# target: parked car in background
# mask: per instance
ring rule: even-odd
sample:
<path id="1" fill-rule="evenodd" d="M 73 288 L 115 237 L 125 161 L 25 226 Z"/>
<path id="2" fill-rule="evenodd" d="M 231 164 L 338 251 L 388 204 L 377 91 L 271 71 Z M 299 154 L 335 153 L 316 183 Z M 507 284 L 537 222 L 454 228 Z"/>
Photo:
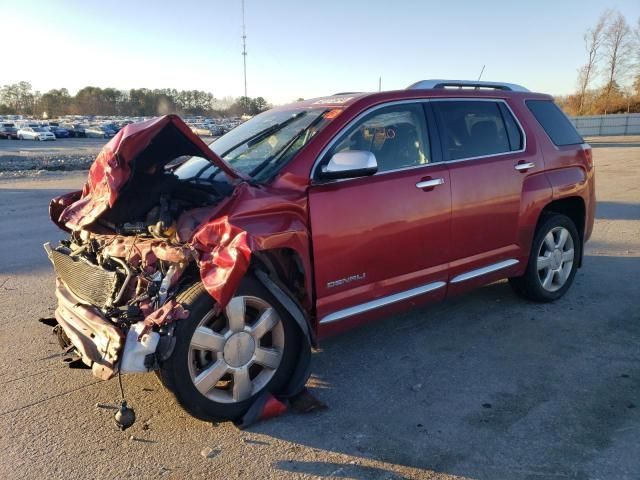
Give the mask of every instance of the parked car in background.
<path id="1" fill-rule="evenodd" d="M 202 124 L 194 124 L 190 125 L 191 130 L 197 135 L 206 136 L 207 136 L 211 135 L 210 130 L 208 127 Z"/>
<path id="2" fill-rule="evenodd" d="M 85 128 L 82 126 L 78 124 L 65 124 L 61 125 L 67 130 L 71 138 L 72 137 L 82 137 L 82 138 L 86 137 Z"/>
<path id="3" fill-rule="evenodd" d="M 104 131 L 98 126 L 92 125 L 94 126 L 91 126 L 85 127 L 85 134 L 87 138 L 108 138 L 108 134 Z"/>
<path id="4" fill-rule="evenodd" d="M 18 137 L 17 133 L 17 129 L 13 123 L 3 123 L 0 127 L 0 138 L 9 139 L 17 139 Z"/>
<path id="5" fill-rule="evenodd" d="M 70 137 L 70 134 L 68 130 L 64 128 L 57 126 L 50 126 L 50 131 L 54 134 L 56 138 L 66 138 Z"/>
<path id="6" fill-rule="evenodd" d="M 110 130 L 114 131 L 114 135 L 122 128 L 120 127 L 114 123 L 105 123 L 107 124 L 103 124 L 103 126 Z"/>
<path id="7" fill-rule="evenodd" d="M 55 135 L 51 132 L 42 127 L 32 127 L 28 126 L 26 127 L 20 128 L 17 132 L 18 139 L 23 140 L 25 139 L 41 141 L 56 140 Z"/>
<path id="8" fill-rule="evenodd" d="M 209 127 L 210 135 L 213 136 L 220 136 L 224 134 L 224 128 L 220 125 L 211 124 Z"/>
<path id="9" fill-rule="evenodd" d="M 118 132 L 106 125 L 99 125 L 98 128 L 104 132 L 105 136 L 105 138 L 110 138 L 114 136 Z"/>

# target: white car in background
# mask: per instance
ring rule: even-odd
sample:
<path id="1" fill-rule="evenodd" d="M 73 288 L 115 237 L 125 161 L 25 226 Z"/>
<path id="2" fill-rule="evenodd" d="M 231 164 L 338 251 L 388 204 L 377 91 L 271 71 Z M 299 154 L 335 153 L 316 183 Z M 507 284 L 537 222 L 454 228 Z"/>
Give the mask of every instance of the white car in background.
<path id="1" fill-rule="evenodd" d="M 17 131 L 17 135 L 19 140 L 27 139 L 41 141 L 52 140 L 56 140 L 55 136 L 52 132 L 45 129 L 41 127 L 35 127 L 27 126 L 21 128 Z"/>
<path id="2" fill-rule="evenodd" d="M 190 125 L 192 132 L 196 134 L 197 135 L 206 136 L 210 136 L 211 134 L 210 129 L 206 126 L 203 124 L 193 124 L 191 125 Z"/>

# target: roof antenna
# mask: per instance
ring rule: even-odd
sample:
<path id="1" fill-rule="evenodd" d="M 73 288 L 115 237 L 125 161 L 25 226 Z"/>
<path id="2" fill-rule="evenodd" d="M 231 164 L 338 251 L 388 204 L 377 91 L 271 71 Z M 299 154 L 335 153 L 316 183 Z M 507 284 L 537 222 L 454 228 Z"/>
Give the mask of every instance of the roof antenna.
<path id="1" fill-rule="evenodd" d="M 485 67 L 485 65 L 483 65 L 480 73 L 478 77 L 477 81 L 481 81 L 480 80 L 483 74 Z"/>

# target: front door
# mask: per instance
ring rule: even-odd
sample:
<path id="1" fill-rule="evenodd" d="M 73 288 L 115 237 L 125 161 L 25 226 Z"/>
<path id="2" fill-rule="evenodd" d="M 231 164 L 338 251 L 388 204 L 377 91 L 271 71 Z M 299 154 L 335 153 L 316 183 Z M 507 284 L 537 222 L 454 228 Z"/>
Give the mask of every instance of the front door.
<path id="1" fill-rule="evenodd" d="M 413 102 L 375 108 L 348 127 L 321 161 L 320 166 L 337 152 L 348 150 L 369 150 L 377 157 L 378 173 L 372 176 L 314 183 L 309 192 L 310 213 L 317 299 L 316 304 L 321 336 L 336 332 L 411 303 L 443 298 L 446 292 L 447 270 L 450 241 L 450 178 L 446 165 L 433 162 L 422 103 Z"/>

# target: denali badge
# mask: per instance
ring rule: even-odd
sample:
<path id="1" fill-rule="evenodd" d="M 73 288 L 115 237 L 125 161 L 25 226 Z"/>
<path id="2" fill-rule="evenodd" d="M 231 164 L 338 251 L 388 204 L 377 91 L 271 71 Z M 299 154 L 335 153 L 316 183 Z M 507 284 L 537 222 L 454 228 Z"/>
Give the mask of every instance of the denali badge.
<path id="1" fill-rule="evenodd" d="M 362 280 L 366 278 L 366 273 L 359 273 L 361 274 L 351 275 L 351 276 L 336 280 L 327 282 L 327 288 L 332 288 L 338 286 L 339 286 L 350 283 L 354 281 L 357 281 Z"/>

